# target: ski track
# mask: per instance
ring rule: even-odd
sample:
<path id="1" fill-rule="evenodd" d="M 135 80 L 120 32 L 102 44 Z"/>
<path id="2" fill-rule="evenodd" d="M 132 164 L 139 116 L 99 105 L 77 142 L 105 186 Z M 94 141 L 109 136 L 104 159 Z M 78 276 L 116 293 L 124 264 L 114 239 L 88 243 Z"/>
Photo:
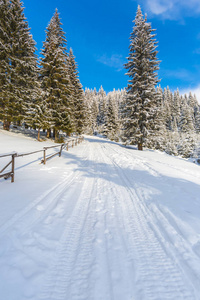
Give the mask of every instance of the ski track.
<path id="1" fill-rule="evenodd" d="M 147 205 L 144 194 L 140 187 L 140 183 L 131 171 L 136 167 L 146 171 L 152 176 L 157 183 L 170 184 L 150 163 L 126 149 L 110 143 L 102 143 L 96 140 L 92 142 L 86 142 L 82 144 L 81 164 L 63 180 L 54 186 L 9 220 L 0 229 L 0 244 L 2 240 L 5 248 L 2 252 L 7 250 L 7 236 L 12 240 L 13 246 L 17 253 L 21 252 L 37 261 L 43 271 L 42 276 L 43 286 L 36 291 L 36 295 L 20 299 L 43 300 L 173 300 L 199 300 L 200 272 L 200 257 L 193 250 L 191 246 L 178 229 L 176 221 L 169 212 L 163 211 L 155 203 Z M 45 252 L 40 257 L 36 257 L 40 250 L 34 254 L 29 250 L 37 245 Z M 31 271 L 22 273 L 26 279 L 34 275 Z M 128 174 L 125 167 L 130 162 L 132 166 Z M 174 168 L 181 172 L 182 168 Z M 173 167 L 167 163 L 167 167 Z"/>
<path id="2" fill-rule="evenodd" d="M 0 229 L 0 237 L 11 227 L 17 227 L 17 223 L 21 223 L 23 228 L 23 224 L 27 223 L 28 218 L 29 219 L 28 223 L 31 227 L 36 223 L 43 217 L 48 216 L 49 212 L 57 205 L 57 203 L 62 196 L 64 194 L 65 194 L 68 189 L 75 179 L 77 179 L 81 171 L 75 170 L 60 182 L 44 193 L 44 194 L 37 198 L 20 212 L 18 213 L 5 223 Z M 29 230 L 29 226 L 23 230 L 27 231 Z M 87 166 L 87 162 L 85 159 L 85 166 Z M 31 220 L 32 224 L 30 222 Z M 85 150 L 86 152 L 86 147 Z"/>
<path id="3" fill-rule="evenodd" d="M 47 277 L 45 287 L 41 296 L 39 299 L 51 299 L 60 300 L 68 298 L 69 299 L 89 299 L 88 290 L 91 290 L 94 284 L 93 279 L 89 280 L 91 271 L 94 267 L 93 264 L 94 260 L 93 253 L 93 246 L 94 238 L 93 227 L 95 223 L 94 219 L 96 190 L 97 184 L 95 184 L 96 178 L 86 178 L 79 198 L 77 204 L 69 221 L 65 226 L 52 264 L 50 268 L 49 276 Z"/>
<path id="4" fill-rule="evenodd" d="M 107 147 L 109 149 L 117 154 L 120 154 L 121 157 L 123 152 L 123 158 L 125 157 L 130 160 L 131 158 L 133 164 L 133 160 L 134 158 L 134 163 L 141 166 L 149 172 L 154 176 L 160 177 L 162 174 L 156 170 L 150 164 L 155 165 L 155 162 L 159 164 L 161 170 L 163 166 L 167 167 L 166 166 L 179 172 L 184 174 L 192 176 L 195 178 L 196 178 L 200 179 L 200 176 L 199 176 L 195 173 L 189 171 L 188 169 L 177 167 L 176 166 L 165 162 L 163 158 L 162 162 L 158 160 L 153 160 L 149 158 L 148 157 L 148 161 L 144 158 L 142 158 L 135 153 L 137 152 L 133 149 L 129 149 L 124 146 L 120 146 L 116 144 L 113 144 L 112 147 L 111 147 L 108 142 Z M 119 148 L 120 150 L 120 151 L 118 150 Z"/>
<path id="5" fill-rule="evenodd" d="M 137 191 L 137 185 L 127 177 L 123 170 L 111 156 L 111 161 L 116 167 L 116 171 L 123 182 L 130 196 L 126 198 L 134 205 L 130 205 L 128 212 L 132 211 L 129 218 L 124 217 L 124 220 L 130 220 L 133 215 L 138 217 L 138 222 L 136 226 L 131 221 L 133 228 L 138 231 L 141 226 L 145 229 L 140 234 L 140 240 L 142 236 L 144 236 L 145 246 L 145 256 L 141 256 L 142 252 L 140 250 L 140 261 L 146 261 L 148 255 L 150 254 L 148 261 L 148 266 L 151 261 L 150 269 L 148 272 L 145 264 L 144 278 L 140 277 L 143 288 L 145 294 L 144 283 L 148 283 L 149 277 L 160 287 L 162 292 L 160 296 L 156 291 L 156 298 L 154 297 L 155 289 L 150 285 L 149 289 L 146 289 L 152 292 L 147 294 L 145 299 L 172 299 L 172 294 L 174 299 L 199 299 L 198 295 L 195 291 L 199 291 L 200 281 L 200 264 L 199 259 L 188 244 L 169 221 L 159 209 L 154 207 L 154 211 L 150 210 L 145 203 L 144 198 Z M 158 172 L 150 167 L 149 169 L 152 175 L 157 176 Z M 113 151 L 109 145 L 109 151 L 106 155 L 107 155 Z M 157 274 L 151 274 L 152 270 L 156 270 Z M 117 153 L 120 154 L 120 163 L 123 163 L 121 157 L 121 153 Z M 165 289 L 167 291 L 166 295 L 162 294 Z M 119 205 L 124 202 L 121 198 Z M 139 248 L 141 249 L 141 240 L 140 242 Z M 114 148 L 114 153 L 118 152 Z M 136 236 L 132 239 L 136 241 Z M 174 265 L 178 265 L 178 268 L 174 267 Z M 149 241 L 152 245 L 148 246 Z M 146 250 L 149 248 L 151 253 Z M 147 277 L 145 280 L 145 272 Z M 105 152 L 105 147 L 102 148 Z M 186 275 L 189 274 L 190 278 Z M 163 253 L 161 256 L 161 250 Z M 140 158 L 140 163 L 142 162 Z"/>

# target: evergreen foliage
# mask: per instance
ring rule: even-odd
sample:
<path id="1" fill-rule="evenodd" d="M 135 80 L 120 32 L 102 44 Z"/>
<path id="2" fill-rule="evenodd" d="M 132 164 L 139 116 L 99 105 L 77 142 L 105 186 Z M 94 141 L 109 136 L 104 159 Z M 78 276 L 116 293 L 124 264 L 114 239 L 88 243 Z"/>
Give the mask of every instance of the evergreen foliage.
<path id="1" fill-rule="evenodd" d="M 79 134 L 84 133 L 90 134 L 99 133 L 105 135 L 112 140 L 120 140 L 128 144 L 137 144 L 141 150 L 143 146 L 153 149 L 159 149 L 173 155 L 180 155 L 184 157 L 198 157 L 200 152 L 200 106 L 195 95 L 181 95 L 178 89 L 173 92 L 168 87 L 163 89 L 159 86 L 155 88 L 158 82 L 157 73 L 159 62 L 157 58 L 157 44 L 154 31 L 143 15 L 139 6 L 137 12 L 131 37 L 130 50 L 127 64 L 125 65 L 129 78 L 127 90 L 114 90 L 106 94 L 102 86 L 97 90 L 83 89 L 79 79 L 78 69 L 72 49 L 67 53 L 67 42 L 57 9 L 55 12 L 46 30 L 46 37 L 42 51 L 43 56 L 40 63 L 40 68 L 37 67 L 37 58 L 35 54 L 35 43 L 29 29 L 27 20 L 24 15 L 24 9 L 20 0 L 0 0 L 0 118 L 4 124 L 4 129 L 9 130 L 10 122 L 19 124 L 23 122 L 28 126 L 38 129 L 38 140 L 40 129 L 48 130 L 49 135 L 52 129 L 58 141 L 59 130 L 69 135 L 73 133 Z"/>
<path id="2" fill-rule="evenodd" d="M 120 126 L 119 121 L 118 109 L 117 104 L 115 100 L 112 96 L 111 93 L 109 96 L 108 94 L 107 107 L 105 118 L 105 123 L 104 132 L 109 139 L 113 140 L 118 141 L 119 137 L 119 130 Z"/>
<path id="3" fill-rule="evenodd" d="M 32 107 L 35 99 L 37 99 L 38 89 L 38 83 L 37 78 L 38 74 L 37 63 L 37 58 L 35 54 L 35 43 L 30 32 L 27 21 L 24 15 L 24 9 L 22 6 L 22 2 L 18 0 L 14 0 L 8 1 L 5 0 L 1 1 L 0 36 L 0 46 L 2 50 L 1 54 L 0 73 L 1 88 L 0 92 L 1 110 L 1 114 L 4 124 L 4 128 L 9 130 L 9 128 L 11 121 L 20 123 L 24 119 L 26 118 Z"/>
<path id="4" fill-rule="evenodd" d="M 43 45 L 42 53 L 43 57 L 40 64 L 41 66 L 40 74 L 41 78 L 41 87 L 43 91 L 43 100 L 45 103 L 47 113 L 45 117 L 46 128 L 50 130 L 53 129 L 57 137 L 57 135 L 59 130 L 62 130 L 69 134 L 73 131 L 73 118 L 72 87 L 69 76 L 68 64 L 67 62 L 68 56 L 67 51 L 65 34 L 62 29 L 58 11 L 56 10 L 47 28 L 46 33 L 46 39 Z"/>
<path id="5" fill-rule="evenodd" d="M 156 49 L 157 47 L 157 43 L 155 39 L 155 30 L 151 29 L 151 24 L 147 23 L 147 19 L 143 17 L 140 7 L 139 5 L 137 12 L 132 33 L 130 39 L 130 50 L 127 64 L 125 66 L 128 75 L 130 79 L 128 84 L 126 102 L 124 113 L 124 136 L 126 144 L 138 144 L 138 149 L 142 151 L 142 145 L 147 139 L 150 130 L 155 130 L 155 122 L 157 114 L 157 96 L 155 87 L 158 82 L 156 70 L 157 72 L 159 63 L 156 57 L 157 53 Z"/>
<path id="6" fill-rule="evenodd" d="M 75 61 L 75 57 L 74 57 L 72 48 L 70 48 L 70 50 L 68 58 L 68 62 L 69 76 L 72 87 L 72 91 L 71 95 L 73 100 L 73 107 L 72 105 L 73 113 L 73 126 L 74 132 L 78 133 L 76 134 L 81 134 L 85 125 L 85 109 L 84 92 L 81 84 L 79 79 L 77 65 Z"/>

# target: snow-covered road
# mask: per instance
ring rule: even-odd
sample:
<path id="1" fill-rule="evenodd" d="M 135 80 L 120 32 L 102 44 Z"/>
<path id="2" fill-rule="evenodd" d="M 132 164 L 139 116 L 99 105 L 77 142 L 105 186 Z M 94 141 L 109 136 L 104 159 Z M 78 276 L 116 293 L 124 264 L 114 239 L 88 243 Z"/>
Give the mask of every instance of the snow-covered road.
<path id="1" fill-rule="evenodd" d="M 98 137 L 86 137 L 84 143 L 64 153 L 62 157 L 53 159 L 45 166 L 28 164 L 23 168 L 26 176 L 39 177 L 34 189 L 27 179 L 24 192 L 22 181 L 24 174 L 19 164 L 16 174 L 17 181 L 12 185 L 8 182 L 0 181 L 0 204 L 3 210 L 0 231 L 0 300 L 51 300 L 159 300 L 200 299 L 200 167 L 192 163 L 179 158 L 174 158 L 160 152 L 148 151 L 139 152 Z M 8 201 L 14 206 L 14 213 L 10 214 Z M 14 204 L 13 196 L 18 203 Z"/>

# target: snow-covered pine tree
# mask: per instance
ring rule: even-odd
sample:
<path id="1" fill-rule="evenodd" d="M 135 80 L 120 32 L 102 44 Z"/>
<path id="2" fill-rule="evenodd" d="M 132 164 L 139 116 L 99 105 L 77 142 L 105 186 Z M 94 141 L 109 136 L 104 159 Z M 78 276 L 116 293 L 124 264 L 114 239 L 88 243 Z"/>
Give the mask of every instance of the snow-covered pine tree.
<path id="1" fill-rule="evenodd" d="M 93 119 L 92 112 L 92 96 L 91 92 L 89 88 L 85 88 L 84 95 L 84 99 L 85 113 L 85 117 L 87 121 L 86 123 L 85 121 L 84 132 L 88 134 L 92 134 L 93 133 L 92 128 Z"/>
<path id="2" fill-rule="evenodd" d="M 175 131 L 179 129 L 180 125 L 181 108 L 181 104 L 179 90 L 177 87 L 177 89 L 174 93 L 172 107 L 172 129 Z"/>
<path id="3" fill-rule="evenodd" d="M 38 77 L 37 58 L 35 54 L 35 43 L 30 32 L 27 21 L 24 15 L 24 9 L 20 0 L 13 0 L 9 1 L 1 1 L 1 5 L 4 9 L 0 11 L 5 17 L 4 21 L 1 20 L 1 25 L 5 30 L 1 32 L 4 44 L 3 58 L 4 65 L 3 67 L 7 74 L 4 77 L 4 85 L 3 90 L 6 95 L 6 104 L 4 100 L 4 113 L 3 119 L 6 124 L 5 129 L 9 130 L 10 123 L 11 121 L 20 122 L 27 117 L 28 112 L 29 113 L 34 101 L 37 97 L 38 87 L 38 83 L 37 79 Z"/>
<path id="4" fill-rule="evenodd" d="M 107 101 L 106 93 L 103 88 L 102 85 L 99 90 L 97 95 L 97 99 L 99 106 L 99 111 L 97 119 L 99 129 L 100 132 L 104 130 L 103 128 L 105 123 L 105 117 L 106 113 Z"/>
<path id="5" fill-rule="evenodd" d="M 72 48 L 71 47 L 69 52 L 68 59 L 68 65 L 70 81 L 72 86 L 73 112 L 73 116 L 74 130 L 77 134 L 81 134 L 85 125 L 85 112 L 86 108 L 85 107 L 84 96 L 84 92 L 81 84 L 79 79 L 77 63 L 76 63 Z"/>
<path id="6" fill-rule="evenodd" d="M 200 106 L 197 100 L 196 95 L 194 95 L 194 103 L 195 101 L 194 111 L 195 127 L 195 129 L 196 133 L 200 133 Z"/>
<path id="7" fill-rule="evenodd" d="M 127 89 L 126 103 L 124 113 L 124 136 L 126 140 L 126 144 L 132 144 L 137 143 L 139 151 L 143 149 L 143 145 L 148 136 L 149 129 L 153 130 L 154 123 L 157 113 L 156 105 L 157 97 L 155 87 L 159 80 L 158 80 L 156 71 L 159 69 L 159 62 L 156 57 L 158 52 L 156 50 L 157 44 L 154 31 L 151 27 L 151 23 L 147 23 L 147 19 L 143 17 L 140 6 L 138 6 L 137 12 L 132 33 L 130 39 L 131 41 L 128 62 L 124 67 L 128 70 L 127 75 L 130 77 Z"/>
<path id="8" fill-rule="evenodd" d="M 194 128 L 196 127 L 196 116 L 198 113 L 198 111 L 199 105 L 195 95 L 192 95 L 191 91 L 190 93 L 189 91 L 188 104 L 191 114 L 193 122 Z"/>
<path id="9" fill-rule="evenodd" d="M 118 115 L 118 107 L 116 101 L 115 103 L 114 94 L 109 93 L 111 94 L 108 94 L 108 99 L 106 108 L 105 123 L 104 132 L 109 139 L 112 140 L 118 141 L 119 137 L 119 133 L 120 125 Z"/>
<path id="10" fill-rule="evenodd" d="M 154 130 L 150 131 L 152 130 L 149 131 L 149 136 L 147 146 L 150 148 L 158 149 L 163 150 L 165 149 L 166 142 L 166 138 L 167 132 L 165 124 L 165 114 L 163 96 L 163 92 L 161 87 L 159 85 L 156 90 L 157 94 L 157 110 L 158 114 L 157 115 L 157 119 L 154 121 L 156 126 L 154 126 Z"/>
<path id="11" fill-rule="evenodd" d="M 181 109 L 180 126 L 181 132 L 185 133 L 194 132 L 194 124 L 193 119 L 194 117 L 188 104 L 188 98 L 186 94 L 182 98 Z"/>
<path id="12" fill-rule="evenodd" d="M 173 99 L 173 95 L 169 88 L 169 87 L 165 88 L 164 89 L 163 96 L 164 106 L 163 104 L 164 114 L 164 120 L 166 127 L 167 130 L 172 130 L 172 107 Z"/>
<path id="13" fill-rule="evenodd" d="M 62 25 L 57 8 L 46 30 L 46 39 L 43 45 L 42 52 L 43 56 L 40 63 L 41 67 L 40 74 L 41 72 L 41 85 L 43 92 L 43 98 L 46 103 L 47 108 L 47 112 L 45 118 L 48 129 L 48 133 L 53 128 L 55 135 L 56 140 L 58 135 L 59 130 L 62 130 L 69 134 L 73 131 L 72 98 L 72 88 L 69 77 L 68 70 L 67 58 L 68 56 L 67 51 L 65 34 L 62 29 Z"/>
<path id="14" fill-rule="evenodd" d="M 10 54 L 10 17 L 11 19 L 10 12 L 10 2 L 7 0 L 4 0 L 0 1 L 0 118 L 3 122 L 5 130 L 7 128 L 7 124 L 11 121 L 8 110 L 9 81 L 10 75 L 9 52 Z"/>
<path id="15" fill-rule="evenodd" d="M 97 120 L 99 111 L 99 107 L 97 99 L 97 97 L 93 97 L 92 100 L 91 105 L 92 121 L 92 131 L 94 134 L 97 130 L 98 132 L 98 124 Z M 94 92 L 93 90 L 93 94 L 94 96 Z"/>

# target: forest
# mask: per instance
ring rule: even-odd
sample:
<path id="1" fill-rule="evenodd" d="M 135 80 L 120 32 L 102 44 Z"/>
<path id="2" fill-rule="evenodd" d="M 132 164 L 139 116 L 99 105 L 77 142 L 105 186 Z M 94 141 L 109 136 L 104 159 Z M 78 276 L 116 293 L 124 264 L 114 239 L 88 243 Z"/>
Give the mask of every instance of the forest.
<path id="1" fill-rule="evenodd" d="M 1 0 L 0 5 L 0 118 L 4 130 L 10 130 L 11 125 L 33 128 L 38 131 L 38 140 L 40 140 L 40 133 L 42 129 L 46 134 L 46 138 L 54 138 L 56 142 L 62 142 L 65 136 L 84 134 L 99 134 L 113 141 L 121 142 L 125 145 L 137 145 L 140 151 L 143 147 L 160 150 L 172 155 L 179 155 L 186 158 L 191 157 L 198 158 L 200 154 L 199 146 L 200 126 L 200 106 L 196 98 L 192 93 L 181 95 L 178 89 L 172 92 L 169 87 L 161 88 L 157 72 L 159 68 L 159 61 L 157 57 L 157 44 L 155 31 L 147 21 L 147 16 L 143 14 L 139 5 L 134 22 L 134 26 L 130 38 L 129 57 L 125 67 L 128 78 L 128 85 L 121 90 L 114 90 L 106 93 L 101 85 L 100 90 L 83 88 L 79 78 L 78 66 L 72 48 L 68 49 L 67 40 L 63 30 L 58 10 L 56 9 L 46 29 L 46 36 L 41 53 L 41 57 L 36 56 L 36 44 L 31 34 L 28 22 L 25 16 L 22 2 L 18 0 Z"/>

